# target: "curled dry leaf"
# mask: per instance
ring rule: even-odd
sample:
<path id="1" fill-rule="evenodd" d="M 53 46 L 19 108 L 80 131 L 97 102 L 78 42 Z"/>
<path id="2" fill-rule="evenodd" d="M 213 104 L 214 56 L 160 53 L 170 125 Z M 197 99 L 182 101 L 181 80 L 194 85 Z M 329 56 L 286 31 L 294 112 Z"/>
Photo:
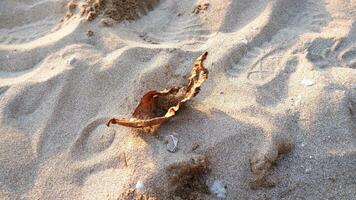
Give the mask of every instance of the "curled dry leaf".
<path id="1" fill-rule="evenodd" d="M 154 133 L 160 126 L 174 116 L 183 104 L 188 101 L 199 93 L 200 88 L 202 84 L 208 77 L 208 71 L 203 65 L 203 61 L 207 58 L 208 52 L 206 52 L 196 59 L 188 84 L 185 86 L 175 87 L 167 90 L 159 91 L 155 91 L 155 90 L 147 92 L 141 99 L 139 104 L 134 111 L 130 119 L 124 118 L 113 118 L 108 121 L 107 126 L 110 126 L 110 124 L 116 124 L 134 128 L 138 128 L 142 129 L 146 132 Z"/>

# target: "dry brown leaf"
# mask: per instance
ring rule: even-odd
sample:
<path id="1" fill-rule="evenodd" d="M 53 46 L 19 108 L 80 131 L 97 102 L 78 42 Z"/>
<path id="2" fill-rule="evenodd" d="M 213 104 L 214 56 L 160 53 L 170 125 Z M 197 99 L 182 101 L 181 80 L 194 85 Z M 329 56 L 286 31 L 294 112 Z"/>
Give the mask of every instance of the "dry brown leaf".
<path id="1" fill-rule="evenodd" d="M 139 104 L 134 111 L 130 119 L 124 118 L 113 118 L 108 121 L 107 126 L 110 126 L 110 124 L 117 124 L 129 127 L 142 129 L 146 132 L 154 133 L 160 126 L 174 116 L 183 104 L 199 93 L 200 88 L 202 84 L 208 77 L 208 71 L 203 65 L 203 61 L 207 58 L 208 52 L 206 52 L 196 59 L 188 84 L 185 86 L 175 87 L 167 90 L 161 91 L 155 91 L 155 90 L 147 92 L 141 99 Z"/>

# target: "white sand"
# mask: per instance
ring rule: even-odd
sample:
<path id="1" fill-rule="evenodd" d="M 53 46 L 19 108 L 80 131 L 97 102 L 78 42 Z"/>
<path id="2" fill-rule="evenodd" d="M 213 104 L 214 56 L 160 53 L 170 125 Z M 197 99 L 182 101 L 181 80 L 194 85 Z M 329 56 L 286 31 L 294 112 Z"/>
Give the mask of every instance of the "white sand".
<path id="1" fill-rule="evenodd" d="M 227 199 L 356 199 L 356 0 L 197 0 L 162 0 L 145 15 L 135 21 L 118 23 L 105 28 L 99 18 L 89 22 L 79 15 L 79 8 L 71 18 L 60 22 L 67 12 L 66 0 L 0 0 L 0 199 L 120 199 L 123 193 L 141 180 L 147 192 L 157 194 L 159 199 L 166 199 L 170 189 L 167 180 L 166 167 L 178 161 L 189 160 L 193 154 L 201 154 L 208 158 L 211 170 L 205 179 L 208 187 L 217 179 L 226 184 Z M 210 52 L 205 64 L 210 73 L 198 96 L 172 120 L 158 130 L 159 139 L 149 135 L 138 134 L 130 128 L 119 126 L 106 127 L 105 122 L 112 116 L 129 117 L 142 95 L 149 90 L 167 88 L 185 83 L 194 61 L 204 51 Z M 277 165 L 271 168 L 269 177 L 275 180 L 275 187 L 251 189 L 250 182 L 255 176 L 250 169 L 250 160 L 265 163 L 266 159 L 276 160 Z M 176 132 L 179 141 L 177 153 L 169 153 L 162 138 Z M 277 158 L 278 144 L 294 144 L 292 151 Z M 209 9 L 196 15 L 192 13 L 195 5 L 210 2 Z M 215 199 L 214 194 L 202 195 L 204 199 Z M 191 147 L 194 142 L 200 145 L 193 153 Z M 303 80 L 313 81 L 313 84 L 302 84 Z M 95 34 L 91 37 L 87 36 L 88 29 Z"/>

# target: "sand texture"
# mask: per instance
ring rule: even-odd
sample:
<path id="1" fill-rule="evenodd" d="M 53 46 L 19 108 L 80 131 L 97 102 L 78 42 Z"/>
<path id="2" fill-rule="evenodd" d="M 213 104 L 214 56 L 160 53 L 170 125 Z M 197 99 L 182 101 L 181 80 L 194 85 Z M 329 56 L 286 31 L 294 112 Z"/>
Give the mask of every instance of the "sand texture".
<path id="1" fill-rule="evenodd" d="M 40 199 L 131 200 L 135 199 L 168 200 L 219 199 L 210 188 L 214 183 L 223 184 L 222 195 L 229 200 L 245 199 L 258 200 L 300 199 L 315 200 L 333 199 L 351 200 L 356 198 L 356 0 L 134 0 L 0 0 L 0 199 Z M 209 52 L 203 66 L 209 71 L 209 77 L 201 86 L 198 94 L 157 130 L 156 135 L 117 125 L 105 126 L 112 117 L 130 118 L 140 99 L 147 92 L 153 90 L 159 91 L 186 84 L 196 59 L 205 51 Z"/>

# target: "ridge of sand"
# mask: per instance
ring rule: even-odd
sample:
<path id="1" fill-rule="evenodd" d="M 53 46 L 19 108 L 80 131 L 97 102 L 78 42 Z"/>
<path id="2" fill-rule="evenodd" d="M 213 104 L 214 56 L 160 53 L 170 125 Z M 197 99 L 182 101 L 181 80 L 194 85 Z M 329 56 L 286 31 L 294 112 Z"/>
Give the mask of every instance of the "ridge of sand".
<path id="1" fill-rule="evenodd" d="M 356 195 L 356 22 L 356 2 L 340 0 L 196 0 L 167 0 L 155 1 L 149 6 L 142 1 L 137 1 L 139 6 L 135 20 L 116 22 L 108 26 L 102 23 L 101 16 L 88 22 L 85 15 L 80 16 L 79 6 L 72 16 L 66 18 L 68 1 L 63 0 L 1 0 L 0 5 L 0 199 L 132 199 L 131 190 L 139 180 L 143 182 L 148 193 L 163 199 L 178 198 L 180 194 L 167 181 L 171 175 L 167 169 L 173 166 L 183 166 L 198 154 L 207 157 L 210 171 L 200 181 L 209 186 L 217 179 L 226 185 L 227 199 L 353 199 Z M 119 126 L 106 127 L 105 122 L 113 116 L 129 116 L 142 95 L 149 90 L 167 88 L 185 83 L 195 59 L 204 51 L 208 51 L 209 55 L 205 65 L 209 70 L 209 78 L 191 104 L 158 131 L 159 138 L 138 134 L 131 129 Z M 175 133 L 179 140 L 178 151 L 174 154 L 167 152 L 163 137 Z M 214 194 L 206 195 L 201 189 L 192 190 L 190 195 L 204 199 L 215 199 Z M 208 3 L 208 8 L 197 14 L 193 13 L 194 7 Z M 190 164 L 180 175 L 189 175 Z M 193 144 L 200 144 L 195 151 L 190 150 Z"/>

